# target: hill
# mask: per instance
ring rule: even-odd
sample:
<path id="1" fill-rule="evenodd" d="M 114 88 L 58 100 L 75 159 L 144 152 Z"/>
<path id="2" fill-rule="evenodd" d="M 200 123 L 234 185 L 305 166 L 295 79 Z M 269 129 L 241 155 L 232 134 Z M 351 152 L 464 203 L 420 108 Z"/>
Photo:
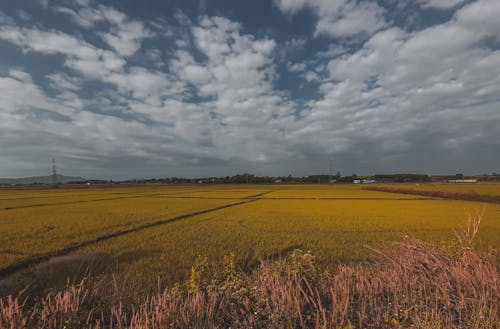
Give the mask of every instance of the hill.
<path id="1" fill-rule="evenodd" d="M 53 180 L 52 175 L 48 176 L 38 176 L 19 178 L 0 178 L 0 185 L 20 185 L 43 184 L 52 184 Z M 58 173 L 57 178 L 57 182 L 60 183 L 78 182 L 85 181 L 83 177 L 59 175 Z"/>

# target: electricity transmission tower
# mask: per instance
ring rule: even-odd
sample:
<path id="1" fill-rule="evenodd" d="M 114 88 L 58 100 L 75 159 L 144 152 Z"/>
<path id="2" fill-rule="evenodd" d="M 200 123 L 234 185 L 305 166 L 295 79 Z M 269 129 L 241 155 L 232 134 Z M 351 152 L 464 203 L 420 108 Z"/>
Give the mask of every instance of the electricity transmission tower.
<path id="1" fill-rule="evenodd" d="M 56 162 L 54 158 L 52 160 L 52 185 L 55 186 L 58 184 L 57 172 L 56 167 Z"/>
<path id="2" fill-rule="evenodd" d="M 328 182 L 329 184 L 333 184 L 334 183 L 333 168 L 333 154 L 331 154 L 329 160 L 329 177 Z"/>

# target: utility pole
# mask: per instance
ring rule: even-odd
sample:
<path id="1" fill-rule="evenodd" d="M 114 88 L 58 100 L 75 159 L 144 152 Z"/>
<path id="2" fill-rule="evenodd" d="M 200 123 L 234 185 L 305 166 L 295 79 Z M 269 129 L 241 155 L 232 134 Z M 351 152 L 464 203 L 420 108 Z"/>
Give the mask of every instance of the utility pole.
<path id="1" fill-rule="evenodd" d="M 56 163 L 55 159 L 53 157 L 52 162 L 52 184 L 53 186 L 57 186 L 58 182 L 57 176 Z"/>

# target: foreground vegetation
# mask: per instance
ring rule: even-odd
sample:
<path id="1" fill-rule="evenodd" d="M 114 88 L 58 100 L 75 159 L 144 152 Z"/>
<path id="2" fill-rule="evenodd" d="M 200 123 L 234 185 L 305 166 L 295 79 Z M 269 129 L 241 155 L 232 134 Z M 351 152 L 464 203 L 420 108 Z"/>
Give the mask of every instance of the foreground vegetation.
<path id="1" fill-rule="evenodd" d="M 287 259 L 261 263 L 250 275 L 239 271 L 231 255 L 225 257 L 224 265 L 210 280 L 204 273 L 207 261 L 201 257 L 193 266 L 190 277 L 185 284 L 158 291 L 134 305 L 129 305 L 121 299 L 121 291 L 107 291 L 99 287 L 89 287 L 83 282 L 49 294 L 42 300 L 33 304 L 31 300 L 8 297 L 0 301 L 0 329 L 113 328 L 143 329 L 148 328 L 364 328 L 430 328 L 497 329 L 500 300 L 499 269 L 498 259 L 494 253 L 481 256 L 470 248 L 477 229 L 473 224 L 459 236 L 460 246 L 451 251 L 437 248 L 418 241 L 408 240 L 393 243 L 390 249 L 379 251 L 371 262 L 357 265 L 341 265 L 331 272 L 320 271 L 312 254 L 295 250 Z"/>

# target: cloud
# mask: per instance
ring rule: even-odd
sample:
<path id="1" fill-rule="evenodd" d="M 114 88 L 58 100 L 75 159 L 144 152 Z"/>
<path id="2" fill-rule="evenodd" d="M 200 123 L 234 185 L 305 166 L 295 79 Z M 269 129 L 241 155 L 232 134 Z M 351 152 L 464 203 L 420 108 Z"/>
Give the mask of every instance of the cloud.
<path id="1" fill-rule="evenodd" d="M 140 49 L 142 40 L 153 36 L 153 32 L 148 29 L 142 22 L 133 20 L 128 17 L 123 13 L 111 7 L 101 5 L 96 8 L 91 7 L 88 3 L 81 3 L 79 8 L 75 10 L 71 8 L 61 6 L 55 7 L 55 11 L 67 15 L 75 23 L 85 28 L 93 28 L 98 22 L 105 22 L 109 24 L 109 30 L 106 32 L 99 32 L 98 35 L 113 49 L 120 55 L 125 57 L 133 55 Z"/>
<path id="2" fill-rule="evenodd" d="M 102 49 L 65 33 L 57 31 L 43 30 L 36 28 L 22 28 L 17 26 L 7 25 L 0 28 L 0 38 L 13 43 L 22 48 L 24 52 L 32 52 L 48 54 L 59 54 L 65 57 L 64 63 L 66 67 L 79 73 L 86 78 L 98 80 L 105 83 L 114 85 L 123 92 L 144 100 L 148 97 L 153 104 L 159 102 L 156 92 L 160 89 L 166 89 L 170 84 L 165 73 L 134 66 L 126 68 L 126 60 L 112 51 Z M 53 82 L 62 83 L 61 75 L 53 75 L 49 77 Z M 164 93 L 169 94 L 168 89 Z"/>
<path id="3" fill-rule="evenodd" d="M 52 9 L 57 12 L 65 15 L 69 17 L 73 22 L 82 27 L 87 28 L 91 28 L 95 26 L 99 22 L 103 20 L 104 18 L 102 14 L 99 10 L 92 8 L 86 7 L 80 8 L 77 10 L 67 7 L 57 6 Z"/>
<path id="4" fill-rule="evenodd" d="M 384 15 L 386 11 L 375 2 L 359 2 L 354 0 L 278 0 L 275 2 L 279 9 L 285 13 L 292 14 L 303 8 L 310 8 L 317 14 L 318 20 L 315 31 L 315 36 L 324 34 L 329 36 L 338 37 L 352 36 L 360 33 L 371 34 L 383 28 L 386 24 Z"/>
<path id="5" fill-rule="evenodd" d="M 485 135 L 478 131 L 491 120 L 498 122 L 500 114 L 497 109 L 500 100 L 493 90 L 500 82 L 497 68 L 500 63 L 500 52 L 485 46 L 484 40 L 498 36 L 496 15 L 500 15 L 500 7 L 491 1 L 480 1 L 466 6 L 459 10 L 449 22 L 411 33 L 395 27 L 381 31 L 372 36 L 358 51 L 332 59 L 328 65 L 330 79 L 320 85 L 323 96 L 319 100 L 310 102 L 311 110 L 303 116 L 308 124 L 296 132 L 297 138 L 306 141 L 322 135 L 319 143 L 326 152 L 340 152 L 379 141 L 371 147 L 379 152 L 379 158 L 383 159 L 392 152 L 401 151 L 435 154 L 446 151 L 461 153 L 465 148 L 483 144 Z M 486 133 L 491 138 L 499 138 L 500 129 L 494 128 Z M 432 134 L 432 144 L 426 145 L 420 144 L 426 134 Z M 396 140 L 400 143 L 386 143 Z"/>
<path id="6" fill-rule="evenodd" d="M 386 9 L 370 1 L 347 1 L 280 0 L 276 3 L 283 12 L 291 15 L 307 7 L 317 15 L 316 33 L 335 38 L 272 37 L 266 36 L 223 16 L 189 17 L 178 12 L 172 14 L 171 20 L 182 19 L 183 23 L 172 31 L 167 19 L 156 18 L 154 26 L 110 7 L 94 6 L 92 2 L 81 2 L 65 8 L 49 6 L 78 24 L 76 31 L 50 28 L 49 22 L 23 22 L 0 14 L 0 38 L 3 46 L 18 49 L 21 60 L 15 65 L 6 65 L 0 76 L 0 137 L 2 141 L 0 168 L 6 170 L 17 161 L 23 170 L 38 170 L 40 159 L 55 156 L 79 171 L 74 174 L 122 177 L 137 176 L 145 167 L 153 175 L 205 175 L 249 171 L 272 174 L 322 172 L 329 153 L 334 153 L 340 170 L 356 171 L 452 168 L 477 168 L 481 158 L 494 159 L 500 138 L 498 86 L 500 82 L 500 22 L 500 7 L 496 0 L 481 0 L 458 7 L 447 21 L 413 31 L 396 26 L 384 18 Z M 311 93 L 298 88 L 299 98 L 281 81 L 294 74 L 306 80 Z M 52 63 L 41 70 L 31 70 L 28 61 Z"/>
<path id="7" fill-rule="evenodd" d="M 370 34 L 380 29 L 386 25 L 384 17 L 384 10 L 375 3 L 364 2 L 358 5 L 354 2 L 347 2 L 337 15 L 320 15 L 320 19 L 316 27 L 315 35 L 323 34 L 335 36 L 344 36 L 355 35 L 361 33 L 366 33 Z"/>
<path id="8" fill-rule="evenodd" d="M 117 53 L 99 48 L 83 40 L 63 32 L 35 27 L 3 26 L 0 30 L 0 38 L 16 45 L 25 52 L 62 56 L 67 72 L 55 72 L 45 77 L 57 94 L 49 96 L 26 77 L 24 87 L 13 85 L 11 89 L 20 91 L 7 99 L 14 114 L 22 107 L 31 108 L 27 103 L 13 105 L 16 99 L 24 100 L 23 94 L 36 94 L 35 101 L 39 111 L 51 111 L 54 107 L 62 110 L 66 106 L 72 107 L 67 120 L 59 122 L 55 116 L 47 117 L 43 124 L 32 132 L 50 136 L 51 143 L 58 145 L 63 141 L 66 146 L 72 145 L 78 152 L 66 150 L 73 157 L 83 158 L 102 157 L 107 158 L 135 157 L 172 161 L 176 166 L 186 162 L 194 165 L 203 159 L 208 162 L 243 161 L 260 162 L 286 158 L 291 150 L 278 147 L 283 141 L 286 122 L 293 120 L 293 109 L 283 96 L 273 88 L 274 71 L 273 55 L 276 45 L 275 41 L 242 34 L 240 25 L 222 17 L 205 17 L 190 30 L 194 46 L 205 56 L 203 60 L 195 60 L 189 51 L 179 49 L 167 64 L 171 71 L 164 72 L 140 66 L 127 65 L 127 61 Z M 85 83 L 93 80 L 109 85 L 90 99 L 80 95 Z M 91 147 L 98 140 L 89 136 L 97 136 L 106 146 Z M 204 97 L 205 101 L 191 102 L 192 97 Z M 10 116 L 5 122 L 17 122 L 16 116 Z M 8 81 L 15 84 L 15 79 L 11 76 Z"/>
<path id="9" fill-rule="evenodd" d="M 49 30 L 42 30 L 36 27 L 32 28 L 24 28 L 12 25 L 5 25 L 0 27 L 0 39 L 13 43 L 20 47 L 25 52 L 33 52 L 49 54 L 61 54 L 66 56 L 66 60 L 65 65 L 80 71 L 85 75 L 92 76 L 100 76 L 102 72 L 110 69 L 117 70 L 122 68 L 126 62 L 123 59 L 112 52 L 98 48 L 82 40 L 65 33 L 59 31 Z"/>
<path id="10" fill-rule="evenodd" d="M 296 73 L 299 73 L 305 71 L 307 66 L 306 67 L 306 63 L 289 63 L 288 66 L 289 71 Z"/>
<path id="11" fill-rule="evenodd" d="M 50 81 L 51 87 L 59 91 L 77 91 L 81 89 L 81 79 L 74 77 L 62 72 L 57 72 L 48 75 L 47 77 Z"/>
<path id="12" fill-rule="evenodd" d="M 282 136 L 276 136 L 273 129 L 280 130 L 284 124 L 281 120 L 289 120 L 293 113 L 291 108 L 273 88 L 274 71 L 272 54 L 276 46 L 275 41 L 270 39 L 259 40 L 249 35 L 240 34 L 241 25 L 222 17 L 202 17 L 198 26 L 192 27 L 193 43 L 206 58 L 205 62 L 197 62 L 187 51 L 178 51 L 176 59 L 172 60 L 171 67 L 176 74 L 195 87 L 200 96 L 211 99 L 200 105 L 205 109 L 204 113 L 211 118 L 205 125 L 215 152 L 223 151 L 219 156 L 226 159 L 235 158 L 256 161 L 283 157 L 289 150 L 272 150 L 271 145 L 277 145 Z"/>
<path id="13" fill-rule="evenodd" d="M 0 77 L 0 86 L 3 92 L 0 96 L 0 137 L 2 141 L 2 158 L 16 158 L 19 162 L 31 161 L 31 166 L 39 169 L 39 162 L 51 156 L 63 159 L 65 163 L 79 163 L 81 169 L 81 161 L 89 161 L 95 163 L 106 163 L 111 159 L 138 158 L 167 161 L 174 156 L 176 163 L 182 162 L 185 152 L 189 152 L 189 148 L 184 149 L 179 144 L 169 143 L 174 137 L 166 126 L 157 126 L 153 128 L 136 120 L 127 120 L 105 113 L 96 113 L 86 110 L 87 107 L 106 104 L 99 99 L 97 104 L 92 104 L 93 100 L 84 99 L 73 93 L 62 91 L 55 96 L 49 96 L 35 84 L 28 73 L 18 70 L 11 70 L 8 75 Z M 1 160 L 0 166 L 5 166 L 5 161 Z M 121 165 L 115 163 L 118 169 Z"/>
<path id="14" fill-rule="evenodd" d="M 4 76 L 0 76 L 0 84 L 2 91 L 0 95 L 0 104 L 3 113 L 8 113 L 15 116 L 19 110 L 25 111 L 40 108 L 45 109 L 49 109 L 62 115 L 67 115 L 74 112 L 70 109 L 65 109 L 46 96 L 42 89 L 34 83 L 31 76 L 24 71 L 17 69 L 12 69 Z"/>
<path id="15" fill-rule="evenodd" d="M 38 2 L 42 8 L 46 9 L 49 5 L 49 0 L 39 0 Z"/>
<path id="16" fill-rule="evenodd" d="M 141 47 L 141 43 L 143 39 L 153 36 L 152 32 L 147 29 L 142 22 L 135 21 L 128 19 L 126 15 L 115 9 L 101 6 L 100 10 L 103 16 L 111 25 L 110 32 L 100 33 L 101 38 L 105 41 L 116 51 L 123 56 L 131 56 Z"/>

